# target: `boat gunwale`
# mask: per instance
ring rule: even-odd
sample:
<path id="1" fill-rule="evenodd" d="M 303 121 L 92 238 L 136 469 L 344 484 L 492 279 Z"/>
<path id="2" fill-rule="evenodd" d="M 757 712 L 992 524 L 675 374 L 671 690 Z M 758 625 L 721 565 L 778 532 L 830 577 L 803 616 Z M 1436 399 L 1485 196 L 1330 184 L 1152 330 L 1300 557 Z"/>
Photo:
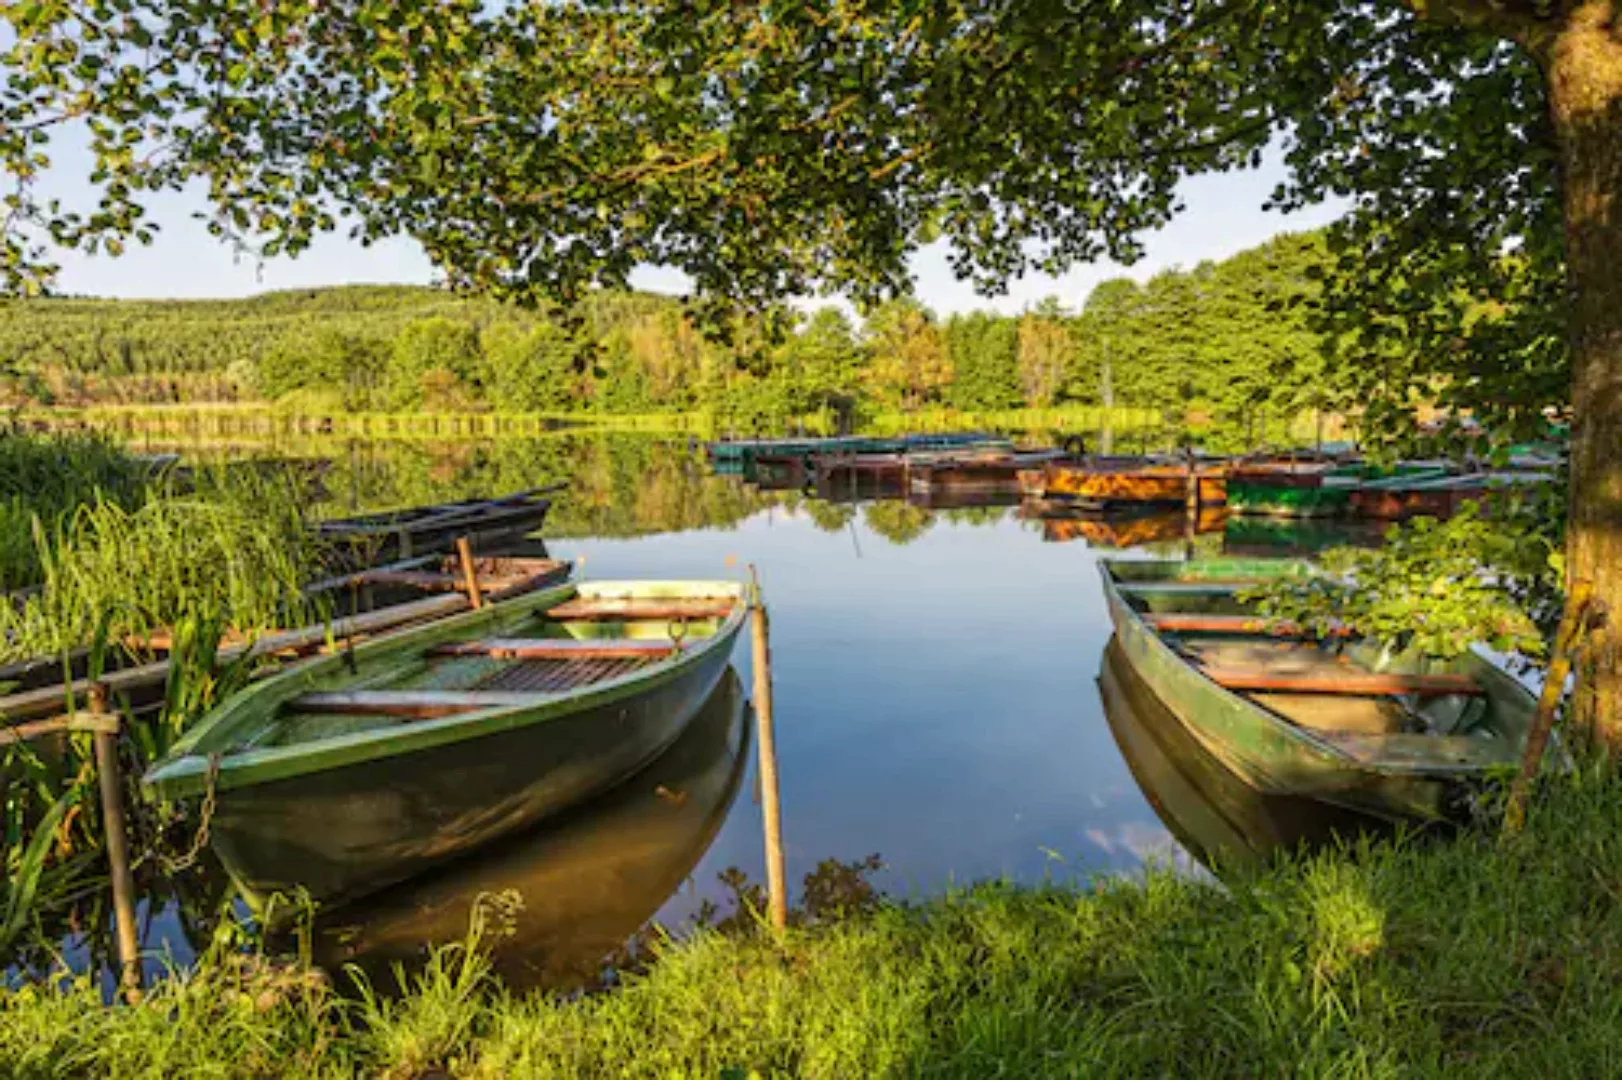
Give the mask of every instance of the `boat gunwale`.
<path id="1" fill-rule="evenodd" d="M 1098 565 L 1104 581 L 1106 604 L 1112 612 L 1125 612 L 1131 631 L 1201 686 L 1205 692 L 1257 712 L 1290 741 L 1308 750 L 1331 756 L 1342 768 L 1372 776 L 1398 775 L 1444 779 L 1483 774 L 1484 766 L 1474 763 L 1391 761 L 1376 762 L 1357 757 L 1336 742 L 1291 722 L 1285 717 L 1248 696 L 1228 689 L 1213 680 L 1199 667 L 1177 653 L 1128 601 L 1114 577 L 1114 564 L 1121 562 L 1163 562 L 1167 560 L 1129 560 L 1099 559 Z M 1468 655 L 1473 666 L 1489 670 L 1500 677 L 1506 691 L 1512 688 L 1530 699 L 1531 693 L 1505 673 L 1498 672 L 1484 659 L 1472 652 Z M 1204 745 L 1211 746 L 1213 739 L 1183 716 L 1181 710 L 1170 708 L 1172 713 L 1189 733 Z M 1120 620 L 1116 620 L 1117 633 L 1122 630 Z"/>
<path id="2" fill-rule="evenodd" d="M 575 595 L 619 598 L 653 588 L 705 589 L 734 599 L 734 609 L 711 635 L 671 656 L 667 661 L 636 668 L 606 680 L 559 693 L 536 693 L 532 702 L 493 706 L 444 717 L 397 724 L 284 746 L 250 748 L 236 753 L 222 753 L 212 783 L 215 790 L 239 789 L 424 750 L 526 727 L 606 705 L 659 688 L 688 674 L 718 648 L 730 648 L 749 611 L 747 586 L 743 582 L 720 580 L 566 582 L 508 602 L 541 612 Z M 141 778 L 143 789 L 162 798 L 181 798 L 208 790 L 212 754 L 193 749 L 210 736 L 269 700 L 280 706 L 285 692 L 288 700 L 312 680 L 348 662 L 345 653 L 338 652 L 265 679 L 213 710 Z M 353 652 L 384 652 L 404 646 L 408 637 L 432 630 L 446 634 L 493 619 L 499 604 L 361 643 Z"/>

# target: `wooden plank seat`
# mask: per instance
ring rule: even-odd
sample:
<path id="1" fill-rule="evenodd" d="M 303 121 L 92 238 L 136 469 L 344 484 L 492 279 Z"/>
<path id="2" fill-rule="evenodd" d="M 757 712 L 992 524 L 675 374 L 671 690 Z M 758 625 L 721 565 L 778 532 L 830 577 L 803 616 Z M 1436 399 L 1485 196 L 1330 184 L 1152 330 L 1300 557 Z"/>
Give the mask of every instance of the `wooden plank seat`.
<path id="1" fill-rule="evenodd" d="M 1180 613 L 1150 613 L 1143 616 L 1145 622 L 1157 630 L 1164 632 L 1193 633 L 1224 633 L 1286 637 L 1306 637 L 1302 627 L 1291 621 L 1283 621 L 1270 625 L 1267 619 L 1254 616 L 1238 615 Z M 1350 631 L 1346 627 L 1334 626 L 1327 631 L 1327 637 L 1350 637 Z"/>
<path id="2" fill-rule="evenodd" d="M 414 719 L 431 719 L 492 708 L 534 705 L 544 694 L 462 691 L 362 691 L 311 692 L 293 699 L 287 704 L 287 711 L 298 713 L 388 715 Z"/>
<path id="3" fill-rule="evenodd" d="M 1127 595 L 1219 595 L 1230 594 L 1246 589 L 1257 587 L 1261 582 L 1246 580 L 1212 580 L 1188 581 L 1121 582 L 1116 586 L 1120 592 Z"/>
<path id="4" fill-rule="evenodd" d="M 459 573 L 420 571 L 364 571 L 352 577 L 350 582 L 361 585 L 391 585 L 415 588 L 425 592 L 466 591 L 465 577 Z M 490 593 L 521 584 L 540 584 L 566 576 L 568 564 L 560 564 L 554 567 L 529 572 L 492 574 L 481 572 L 476 575 L 482 593 Z"/>
<path id="5" fill-rule="evenodd" d="M 679 649 L 677 643 L 667 638 L 655 639 L 611 639 L 493 638 L 483 640 L 451 643 L 429 650 L 434 656 L 481 656 L 499 659 L 525 660 L 570 659 L 659 658 L 672 655 Z"/>
<path id="6" fill-rule="evenodd" d="M 549 609 L 546 614 L 548 618 L 564 621 L 692 619 L 724 619 L 731 615 L 737 600 L 728 597 L 667 599 L 645 598 L 599 598 L 577 597 Z"/>
<path id="7" fill-rule="evenodd" d="M 1477 696 L 1485 693 L 1484 689 L 1468 675 L 1442 674 L 1412 675 L 1352 671 L 1317 674 L 1279 674 L 1264 670 L 1212 667 L 1204 667 L 1202 673 L 1220 686 L 1230 690 L 1281 693 L 1327 694 L 1353 696 L 1373 696 L 1415 694 L 1422 696 L 1465 695 Z"/>

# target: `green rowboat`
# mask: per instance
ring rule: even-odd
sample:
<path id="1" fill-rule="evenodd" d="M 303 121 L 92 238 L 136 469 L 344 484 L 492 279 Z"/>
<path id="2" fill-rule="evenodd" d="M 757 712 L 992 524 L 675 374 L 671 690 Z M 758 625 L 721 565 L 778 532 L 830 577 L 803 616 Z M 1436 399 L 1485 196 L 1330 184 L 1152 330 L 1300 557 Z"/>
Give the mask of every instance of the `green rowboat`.
<path id="1" fill-rule="evenodd" d="M 1289 518 L 1314 518 L 1342 516 L 1350 512 L 1355 492 L 1388 484 L 1401 484 L 1447 476 L 1452 469 L 1444 462 L 1402 462 L 1389 469 L 1358 463 L 1307 462 L 1299 465 L 1277 463 L 1234 466 L 1227 481 L 1228 506 L 1234 514 Z"/>
<path id="2" fill-rule="evenodd" d="M 273 896 L 304 893 L 326 904 L 368 893 L 553 814 L 619 782 L 652 761 L 678 738 L 724 673 L 747 610 L 743 585 L 718 581 L 564 584 L 373 641 L 293 668 L 252 687 L 205 716 L 143 779 L 150 793 L 163 799 L 202 799 L 213 848 L 254 909 L 263 912 Z"/>
<path id="3" fill-rule="evenodd" d="M 1311 798 L 1265 795 L 1248 786 L 1201 746 L 1126 662 L 1117 639 L 1112 637 L 1100 662 L 1098 684 L 1106 721 L 1136 783 L 1162 822 L 1185 850 L 1213 872 L 1258 863 L 1275 854 L 1332 838 L 1383 830 L 1385 822 Z"/>
<path id="4" fill-rule="evenodd" d="M 316 919 L 311 940 L 315 960 L 329 972 L 356 965 L 378 985 L 387 984 L 396 965 L 419 966 L 432 946 L 461 942 L 493 897 L 510 898 L 522 905 L 510 923 L 480 942 L 484 954 L 507 987 L 569 990 L 598 983 L 605 961 L 682 888 L 718 832 L 748 771 L 749 707 L 738 677 L 729 669 L 677 742 L 650 765 L 608 792 L 537 826 L 496 842 L 471 855 Z"/>
<path id="5" fill-rule="evenodd" d="M 1516 766 L 1536 703 L 1530 692 L 1482 657 L 1471 654 L 1448 660 L 1412 653 L 1390 654 L 1360 640 L 1310 641 L 1271 629 L 1238 598 L 1241 591 L 1279 575 L 1304 572 L 1302 563 L 1230 560 L 1188 563 L 1105 560 L 1100 562 L 1107 601 L 1124 659 L 1204 748 L 1253 788 L 1267 795 L 1306 795 L 1387 819 L 1447 816 L 1459 795 L 1490 772 Z"/>

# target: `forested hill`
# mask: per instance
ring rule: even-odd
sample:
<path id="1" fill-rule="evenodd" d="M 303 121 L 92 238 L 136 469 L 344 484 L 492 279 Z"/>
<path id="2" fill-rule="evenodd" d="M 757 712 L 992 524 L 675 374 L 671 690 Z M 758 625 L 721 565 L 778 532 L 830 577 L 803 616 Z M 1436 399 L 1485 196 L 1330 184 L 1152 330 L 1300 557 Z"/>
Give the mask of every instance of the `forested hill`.
<path id="1" fill-rule="evenodd" d="M 800 318 L 792 334 L 774 342 L 754 323 L 735 328 L 730 345 L 708 339 L 686 320 L 677 300 L 648 294 L 596 293 L 567 319 L 413 286 L 357 286 L 272 293 L 233 301 L 132 301 L 45 299 L 0 303 L 0 402 L 50 404 L 265 401 L 304 410 L 468 410 L 637 413 L 705 408 L 724 415 L 772 419 L 832 410 L 878 412 L 940 405 L 972 410 L 1075 403 L 1198 409 L 1232 417 L 1258 407 L 1278 412 L 1317 403 L 1320 339 L 1308 329 L 1306 307 L 1288 301 L 1316 293 L 1310 269 L 1326 259 L 1321 235 L 1287 234 L 1227 260 L 1160 274 L 1142 286 L 1121 278 L 1098 286 L 1078 312 L 1054 298 L 1016 318 L 978 312 L 942 319 L 917 304 L 901 300 L 876 309 L 856 324 L 831 307 Z"/>

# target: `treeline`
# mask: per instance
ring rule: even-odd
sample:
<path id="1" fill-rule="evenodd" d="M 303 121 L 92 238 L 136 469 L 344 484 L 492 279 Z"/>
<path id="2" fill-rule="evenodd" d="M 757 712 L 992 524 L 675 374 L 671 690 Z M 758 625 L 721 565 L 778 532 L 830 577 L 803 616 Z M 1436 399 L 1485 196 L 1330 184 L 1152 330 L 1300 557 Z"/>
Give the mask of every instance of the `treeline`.
<path id="1" fill-rule="evenodd" d="M 971 411 L 1078 404 L 1168 408 L 1232 419 L 1256 410 L 1287 411 L 1323 404 L 1319 336 L 1310 329 L 1305 304 L 1317 291 L 1313 273 L 1327 258 L 1321 235 L 1287 234 L 1222 262 L 1162 273 L 1141 285 L 1123 278 L 1101 284 L 1077 312 L 1052 299 L 1016 317 L 979 312 L 942 319 L 912 300 L 893 301 L 854 320 L 835 307 L 791 316 L 789 333 L 771 334 L 764 319 L 740 319 L 722 335 L 701 333 L 672 297 L 600 292 L 568 312 L 518 309 L 425 288 L 364 286 L 269 294 L 245 300 L 150 302 L 54 299 L 9 302 L 0 311 L 0 401 L 51 405 L 265 402 L 304 412 L 480 410 L 616 414 L 706 410 L 738 420 L 769 422 L 824 412 L 857 421 L 863 414 L 945 407 Z"/>

